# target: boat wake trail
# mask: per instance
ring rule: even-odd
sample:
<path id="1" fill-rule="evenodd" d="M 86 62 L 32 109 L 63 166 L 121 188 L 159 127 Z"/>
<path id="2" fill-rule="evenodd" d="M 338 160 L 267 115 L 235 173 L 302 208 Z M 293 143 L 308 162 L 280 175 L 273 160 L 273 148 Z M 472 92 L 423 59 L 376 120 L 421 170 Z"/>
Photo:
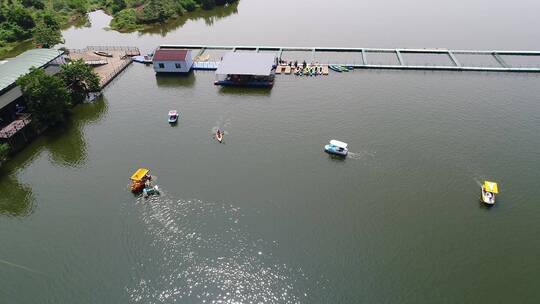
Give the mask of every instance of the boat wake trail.
<path id="1" fill-rule="evenodd" d="M 132 302 L 151 303 L 297 303 L 306 302 L 312 295 L 307 286 L 313 285 L 301 269 L 294 269 L 282 263 L 276 263 L 270 251 L 278 245 L 252 237 L 241 224 L 242 213 L 239 209 L 231 205 L 207 203 L 199 200 L 175 200 L 162 192 L 162 196 L 156 196 L 146 200 L 141 199 L 137 205 L 152 241 L 150 251 L 157 251 L 138 265 L 136 271 L 140 277 L 130 286 L 126 288 Z M 315 286 L 314 290 L 321 290 L 325 287 Z"/>
<path id="2" fill-rule="evenodd" d="M 353 159 L 358 160 L 369 158 L 375 158 L 375 152 L 363 151 L 357 152 L 353 152 L 349 151 L 347 156 L 349 159 Z"/>
<path id="3" fill-rule="evenodd" d="M 215 125 L 212 129 L 212 134 L 213 134 L 219 129 L 225 133 L 225 135 L 229 135 L 229 133 L 223 129 L 227 128 L 231 123 L 230 115 L 226 115 L 224 118 L 222 115 L 218 121 L 216 121 Z"/>

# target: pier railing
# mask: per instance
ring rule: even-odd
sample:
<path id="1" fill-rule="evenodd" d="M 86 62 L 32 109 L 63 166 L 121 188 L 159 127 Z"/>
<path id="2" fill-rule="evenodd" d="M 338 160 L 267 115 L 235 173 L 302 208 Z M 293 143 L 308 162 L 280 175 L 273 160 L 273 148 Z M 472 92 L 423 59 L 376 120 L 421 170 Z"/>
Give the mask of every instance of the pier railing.
<path id="1" fill-rule="evenodd" d="M 309 63 L 321 63 L 352 66 L 356 68 L 377 69 L 432 70 L 469 71 L 524 72 L 540 72 L 540 51 L 531 51 L 523 50 L 519 51 L 505 50 L 456 50 L 432 48 L 419 49 L 415 48 L 398 48 L 394 49 L 386 48 L 312 47 L 252 46 L 194 45 L 164 45 L 160 47 L 173 48 L 182 48 L 198 50 L 197 55 L 201 56 L 204 52 L 213 50 L 232 51 L 275 52 L 279 60 L 292 61 L 290 57 L 300 58 L 292 55 L 302 53 L 300 61 L 304 60 Z M 406 56 L 412 55 L 434 55 L 439 59 L 443 59 L 445 64 L 434 62 L 416 63 Z M 459 57 L 477 55 L 483 59 L 487 58 L 492 62 L 491 66 L 478 62 L 463 64 Z M 322 53 L 330 57 L 332 53 L 347 53 L 355 59 L 345 59 L 319 58 Z M 519 64 L 508 62 L 512 58 L 527 58 L 537 63 Z M 393 63 L 378 63 L 382 60 L 377 58 L 382 54 L 391 55 Z"/>
<path id="2" fill-rule="evenodd" d="M 128 57 L 129 58 L 122 59 L 122 60 L 118 66 L 117 66 L 113 69 L 107 74 L 103 76 L 100 80 L 100 87 L 102 88 L 106 86 L 109 83 L 120 73 L 130 64 L 132 63 L 132 59 Z"/>
<path id="3" fill-rule="evenodd" d="M 19 117 L 9 124 L 1 129 L 0 132 L 0 138 L 4 139 L 8 139 L 10 138 L 26 127 L 31 121 L 30 116 L 30 114 L 21 114 Z"/>

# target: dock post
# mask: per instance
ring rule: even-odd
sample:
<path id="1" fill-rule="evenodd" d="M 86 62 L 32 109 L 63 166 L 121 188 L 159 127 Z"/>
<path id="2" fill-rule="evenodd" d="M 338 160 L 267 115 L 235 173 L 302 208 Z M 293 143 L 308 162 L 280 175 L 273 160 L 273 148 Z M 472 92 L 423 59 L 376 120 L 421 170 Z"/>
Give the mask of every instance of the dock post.
<path id="1" fill-rule="evenodd" d="M 400 49 L 396 49 L 395 51 L 398 58 L 398 62 L 399 60 L 400 65 L 404 66 L 405 64 L 401 54 L 399 50 Z"/>
<path id="2" fill-rule="evenodd" d="M 195 57 L 201 56 L 203 54 L 206 49 L 205 47 L 202 47 L 199 51 Z"/>
<path id="3" fill-rule="evenodd" d="M 259 47 L 257 47 L 255 51 L 257 54 L 259 51 Z"/>
<path id="4" fill-rule="evenodd" d="M 311 62 L 314 63 L 315 61 L 315 56 L 316 48 L 313 48 L 312 51 L 312 58 Z"/>
<path id="5" fill-rule="evenodd" d="M 452 51 L 449 50 L 447 51 L 448 55 L 455 65 L 457 67 L 461 67 L 461 65 L 455 56 Z"/>
<path id="6" fill-rule="evenodd" d="M 498 53 L 494 51 L 492 54 L 495 59 L 501 66 L 505 68 L 509 68 L 509 66 Z"/>
<path id="7" fill-rule="evenodd" d="M 283 48 L 280 48 L 277 55 L 279 61 L 280 59 L 281 61 L 282 51 L 283 53 Z"/>
<path id="8" fill-rule="evenodd" d="M 365 51 L 362 47 L 361 51 L 363 63 L 365 65 L 367 65 L 367 61 Z"/>

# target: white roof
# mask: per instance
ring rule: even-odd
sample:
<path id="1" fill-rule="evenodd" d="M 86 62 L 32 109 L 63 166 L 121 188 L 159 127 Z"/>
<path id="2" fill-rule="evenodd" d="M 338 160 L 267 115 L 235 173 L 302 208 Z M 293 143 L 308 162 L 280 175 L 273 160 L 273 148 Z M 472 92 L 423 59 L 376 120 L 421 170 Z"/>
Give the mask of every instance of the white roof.
<path id="1" fill-rule="evenodd" d="M 177 110 L 170 110 L 169 113 L 169 115 L 177 115 Z"/>
<path id="2" fill-rule="evenodd" d="M 347 143 L 336 140 L 332 140 L 331 139 L 330 144 L 344 149 L 347 148 L 348 144 Z"/>
<path id="3" fill-rule="evenodd" d="M 215 74 L 222 75 L 232 74 L 239 75 L 250 75 L 267 76 L 271 74 L 273 66 L 275 63 L 276 56 L 272 53 L 239 52 L 229 52 L 224 55 Z"/>

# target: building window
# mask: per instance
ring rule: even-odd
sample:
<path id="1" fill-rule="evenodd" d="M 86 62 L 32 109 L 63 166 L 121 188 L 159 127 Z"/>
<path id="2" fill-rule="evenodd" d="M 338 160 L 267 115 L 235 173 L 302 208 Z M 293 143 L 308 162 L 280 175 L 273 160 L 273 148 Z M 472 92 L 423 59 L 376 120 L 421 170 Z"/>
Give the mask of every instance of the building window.
<path id="1" fill-rule="evenodd" d="M 164 68 L 164 64 L 162 63 L 160 63 L 158 64 L 159 68 L 163 69 Z"/>
<path id="2" fill-rule="evenodd" d="M 179 63 L 175 63 L 175 67 L 178 69 L 182 68 L 181 67 L 181 64 Z"/>

